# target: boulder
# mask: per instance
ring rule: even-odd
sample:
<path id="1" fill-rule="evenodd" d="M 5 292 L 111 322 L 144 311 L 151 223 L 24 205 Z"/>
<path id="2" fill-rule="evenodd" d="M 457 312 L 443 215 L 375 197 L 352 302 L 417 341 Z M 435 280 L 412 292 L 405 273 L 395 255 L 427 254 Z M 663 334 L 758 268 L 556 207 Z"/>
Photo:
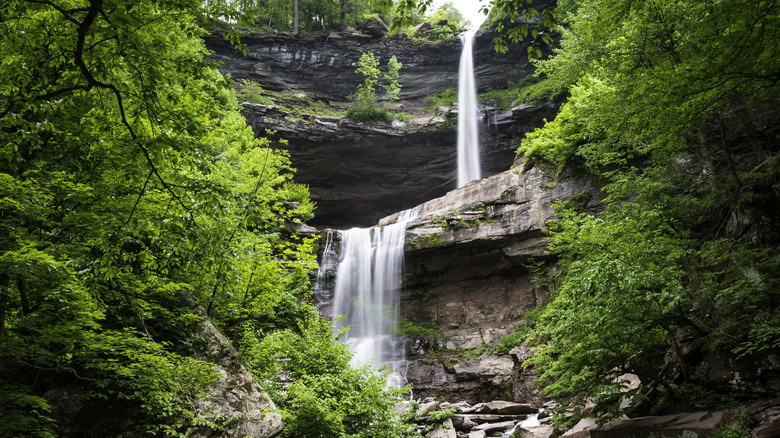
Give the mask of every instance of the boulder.
<path id="1" fill-rule="evenodd" d="M 548 425 L 538 425 L 540 426 L 528 427 L 520 427 L 515 430 L 509 438 L 550 438 L 554 435 L 554 430 L 552 426 Z"/>
<path id="2" fill-rule="evenodd" d="M 720 411 L 710 412 L 684 413 L 673 415 L 630 418 L 621 418 L 601 427 L 596 427 L 592 420 L 586 423 L 582 421 L 574 428 L 562 435 L 562 437 L 573 438 L 621 438 L 629 436 L 636 438 L 655 438 L 660 437 L 669 438 L 705 437 L 710 435 L 720 426 L 724 423 L 724 412 Z"/>
<path id="3" fill-rule="evenodd" d="M 456 430 L 453 425 L 451 419 L 448 418 L 438 425 L 430 432 L 425 436 L 428 438 L 457 438 Z"/>
<path id="4" fill-rule="evenodd" d="M 461 415 L 457 414 L 452 417 L 452 422 L 456 430 L 468 432 L 477 426 L 477 423 L 473 421 L 469 415 Z"/>
<path id="5" fill-rule="evenodd" d="M 776 399 L 761 402 L 755 404 L 750 407 L 750 411 L 758 424 L 752 432 L 752 438 L 769 438 L 780 437 L 780 398 L 774 398 Z"/>
<path id="6" fill-rule="evenodd" d="M 369 34 L 376 39 L 383 37 L 389 34 L 389 29 L 382 19 L 378 18 L 372 18 L 368 20 L 359 26 L 359 30 L 360 30 Z"/>
<path id="7" fill-rule="evenodd" d="M 439 404 L 435 400 L 429 399 L 431 400 L 424 400 L 420 403 L 420 407 L 418 410 L 419 415 L 423 416 L 431 412 L 440 410 Z"/>
<path id="8" fill-rule="evenodd" d="M 463 411 L 471 408 L 471 405 L 464 401 L 457 401 L 459 402 L 452 403 L 444 402 L 440 403 L 440 408 L 444 410 L 445 409 L 454 409 L 461 414 Z"/>
<path id="9" fill-rule="evenodd" d="M 753 438 L 775 438 L 780 437 L 780 415 L 776 415 L 754 429 L 751 436 Z"/>
<path id="10" fill-rule="evenodd" d="M 493 423 L 484 423 L 479 425 L 472 430 L 483 431 L 487 434 L 491 435 L 495 432 L 501 432 L 506 431 L 512 429 L 515 425 L 517 421 L 503 421 L 505 422 Z"/>
<path id="11" fill-rule="evenodd" d="M 203 339 L 207 346 L 206 350 L 198 353 L 195 358 L 214 363 L 217 367 L 219 376 L 205 399 L 196 399 L 192 401 L 194 408 L 204 413 L 210 413 L 229 418 L 238 418 L 235 422 L 224 431 L 218 433 L 208 428 L 198 427 L 187 430 L 186 436 L 197 438 L 226 437 L 240 437 L 251 436 L 255 438 L 270 438 L 278 435 L 285 425 L 273 402 L 254 379 L 249 371 L 242 363 L 237 353 L 225 336 L 216 328 L 204 310 L 190 294 L 181 291 L 178 297 L 202 319 L 193 330 L 193 335 Z"/>
<path id="12" fill-rule="evenodd" d="M 497 414 L 516 415 L 521 415 L 534 414 L 538 413 L 538 408 L 535 407 L 528 404 L 524 404 L 505 401 L 493 401 L 486 403 L 486 405 L 491 413 Z"/>
<path id="13" fill-rule="evenodd" d="M 432 32 L 433 28 L 431 23 L 429 22 L 424 22 L 419 24 L 414 27 L 415 31 L 421 33 L 428 33 Z"/>

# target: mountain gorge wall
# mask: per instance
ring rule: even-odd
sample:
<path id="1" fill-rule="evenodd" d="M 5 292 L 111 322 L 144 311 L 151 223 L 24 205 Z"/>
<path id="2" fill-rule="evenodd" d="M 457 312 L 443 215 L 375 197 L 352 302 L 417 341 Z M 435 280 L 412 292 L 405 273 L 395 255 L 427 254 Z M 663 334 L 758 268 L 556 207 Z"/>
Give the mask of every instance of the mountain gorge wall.
<path id="1" fill-rule="evenodd" d="M 461 45 L 457 42 L 417 42 L 404 37 L 378 39 L 358 32 L 340 32 L 316 37 L 294 38 L 282 36 L 246 36 L 241 38 L 248 50 L 246 56 L 219 36 L 206 37 L 206 43 L 222 72 L 237 80 L 244 79 L 256 81 L 265 89 L 283 93 L 290 93 L 343 106 L 364 78 L 355 72 L 362 52 L 375 52 L 383 68 L 394 54 L 403 65 L 398 81 L 402 86 L 399 105 L 416 116 L 404 122 L 364 124 L 337 117 L 291 114 L 276 106 L 244 103 L 244 113 L 256 134 L 276 140 L 284 139 L 293 165 L 297 170 L 296 181 L 309 185 L 312 199 L 318 204 L 311 226 L 340 228 L 372 225 L 383 217 L 442 195 L 456 187 L 456 134 L 453 124 L 457 109 L 443 108 L 435 114 L 419 111 L 427 106 L 426 97 L 447 89 L 456 89 Z M 557 104 L 523 105 L 507 111 L 485 109 L 485 122 L 481 133 L 483 174 L 489 176 L 508 169 L 523 134 L 542 125 L 545 118 L 552 119 L 557 111 Z M 481 90 L 506 88 L 508 81 L 518 80 L 533 72 L 523 45 L 513 45 L 506 54 L 495 54 L 492 43 L 493 34 L 484 31 L 477 36 L 475 67 L 478 86 Z"/>
<path id="2" fill-rule="evenodd" d="M 220 70 L 237 80 L 244 79 L 256 81 L 268 90 L 286 93 L 301 93 L 316 99 L 345 103 L 364 78 L 356 73 L 361 55 L 366 52 L 374 53 L 384 71 L 388 60 L 394 55 L 403 65 L 398 79 L 401 85 L 400 100 L 408 102 L 423 101 L 427 96 L 458 86 L 458 69 L 461 46 L 456 40 L 445 43 L 430 41 L 416 41 L 406 37 L 376 38 L 368 34 L 355 31 L 329 33 L 325 35 L 296 38 L 282 35 L 256 36 L 248 35 L 241 38 L 247 49 L 247 55 L 236 49 L 225 39 L 219 36 L 206 36 L 205 44 L 213 53 L 211 58 L 221 64 Z M 482 31 L 478 36 L 474 54 L 475 72 L 480 90 L 505 88 L 508 80 L 516 80 L 533 72 L 534 68 L 528 61 L 523 45 L 513 45 L 508 53 L 496 54 L 492 44 L 494 33 Z"/>
<path id="3" fill-rule="evenodd" d="M 556 256 L 547 252 L 547 239 L 543 232 L 554 215 L 553 206 L 557 200 L 578 198 L 583 210 L 595 211 L 599 204 L 598 189 L 590 180 L 571 178 L 556 181 L 536 167 L 525 172 L 516 167 L 482 181 L 475 181 L 444 196 L 422 204 L 420 214 L 407 228 L 405 286 L 401 296 L 401 316 L 407 321 L 406 326 L 433 328 L 423 334 L 412 330 L 406 334 L 410 340 L 408 377 L 420 395 L 437 395 L 446 400 L 465 400 L 471 403 L 504 400 L 542 403 L 542 399 L 532 384 L 532 376 L 520 366 L 529 352 L 521 348 L 499 354 L 496 348 L 503 337 L 515 331 L 527 312 L 546 301 L 548 290 L 536 279 L 541 271 L 529 268 L 534 264 L 551 274 Z M 395 220 L 392 216 L 380 221 L 380 225 Z"/>

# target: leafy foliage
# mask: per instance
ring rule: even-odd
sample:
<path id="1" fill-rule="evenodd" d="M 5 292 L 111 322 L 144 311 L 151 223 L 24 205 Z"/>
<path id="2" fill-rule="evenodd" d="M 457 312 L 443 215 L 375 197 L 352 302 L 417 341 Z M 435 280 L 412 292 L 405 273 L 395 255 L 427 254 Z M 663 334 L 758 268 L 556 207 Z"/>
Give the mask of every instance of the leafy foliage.
<path id="1" fill-rule="evenodd" d="M 387 108 L 377 106 L 376 86 L 378 82 L 380 73 L 379 66 L 379 61 L 372 52 L 364 52 L 361 56 L 358 69 L 354 71 L 364 76 L 364 82 L 358 86 L 355 95 L 360 104 L 347 108 L 346 117 L 360 123 L 369 123 L 379 120 L 383 120 L 389 122 L 396 118 Z M 388 62 L 388 73 L 383 76 L 387 82 L 384 86 L 389 100 L 397 100 L 402 86 L 398 82 L 399 71 L 402 65 L 393 55 Z"/>
<path id="2" fill-rule="evenodd" d="M 488 16 L 488 20 L 483 26 L 493 27 L 499 34 L 493 39 L 494 49 L 501 54 L 508 51 L 508 40 L 515 43 L 526 40 L 529 44 L 527 49 L 529 57 L 542 57 L 542 45 L 550 45 L 553 40 L 552 32 L 556 31 L 560 20 L 558 9 L 554 7 L 546 8 L 540 11 L 528 6 L 533 0 L 494 0 L 482 6 L 481 11 Z M 433 0 L 381 0 L 385 7 L 389 8 L 394 6 L 390 28 L 392 32 L 412 26 L 416 23 L 416 18 L 424 14 L 431 6 Z M 441 41 L 452 32 L 452 36 L 457 33 L 455 27 L 447 26 L 447 29 L 438 29 L 443 35 L 439 36 L 435 33 L 437 39 Z M 564 12 L 576 7 L 569 5 L 570 1 L 561 1 Z M 450 22 L 453 24 L 458 23 L 465 26 L 465 22 Z M 440 11 L 446 13 L 446 9 Z"/>
<path id="3" fill-rule="evenodd" d="M 398 83 L 399 72 L 403 65 L 403 64 L 399 62 L 395 56 L 392 56 L 388 62 L 388 72 L 383 76 L 387 83 L 383 86 L 387 94 L 389 100 L 397 100 L 402 86 Z"/>
<path id="4" fill-rule="evenodd" d="M 240 350 L 248 351 L 274 332 L 296 330 L 314 311 L 301 298 L 308 293 L 308 272 L 315 264 L 310 240 L 287 231 L 285 225 L 311 219 L 314 206 L 305 187 L 292 182 L 293 171 L 286 153 L 253 133 L 239 113 L 234 91 L 205 57 L 202 26 L 221 18 L 247 22 L 232 6 L 218 2 L 104 1 L 57 2 L 14 0 L 1 4 L 0 74 L 11 79 L 0 84 L 0 413 L 0 436 L 109 436 L 128 432 L 153 436 L 182 436 L 191 426 L 207 426 L 219 433 L 231 420 L 195 410 L 193 401 L 205 396 L 216 376 L 214 365 L 191 357 L 204 355 L 204 342 L 192 335 L 192 326 L 201 319 L 179 299 L 182 292 L 193 295 Z M 361 398 L 365 387 L 378 399 L 383 392 L 367 372 L 348 369 L 350 386 L 313 385 L 317 398 L 337 387 L 340 395 Z M 69 402 L 80 408 L 80 415 L 62 415 L 58 392 L 67 391 Z M 338 349 L 331 335 L 322 336 L 317 346 Z M 322 366 L 345 365 L 347 352 L 340 352 L 340 360 Z M 364 409 L 385 409 L 379 401 Z M 307 373 L 298 376 L 302 382 L 313 381 Z"/>
<path id="5" fill-rule="evenodd" d="M 410 426 L 397 419 L 391 410 L 401 396 L 408 393 L 408 389 L 385 390 L 385 375 L 366 367 L 358 369 L 349 366 L 350 354 L 346 344 L 333 342 L 331 325 L 313 312 L 300 319 L 296 330 L 276 331 L 250 347 L 245 353 L 259 373 L 258 377 L 268 385 L 286 421 L 285 436 L 298 437 L 391 437 L 414 436 Z M 287 378 L 292 380 L 288 385 Z"/>
<path id="6" fill-rule="evenodd" d="M 428 423 L 427 429 L 432 430 L 438 425 L 442 423 L 449 418 L 451 418 L 457 411 L 454 409 L 446 409 L 442 410 L 434 411 L 428 413 Z"/>
<path id="7" fill-rule="evenodd" d="M 493 102 L 501 108 L 508 109 L 521 104 L 540 104 L 553 101 L 557 99 L 565 93 L 565 88 L 555 83 L 547 78 L 540 78 L 533 75 L 529 75 L 516 82 L 509 81 L 506 89 L 497 90 L 491 89 L 478 95 L 479 102 Z"/>
<path id="8" fill-rule="evenodd" d="M 551 224 L 551 251 L 561 254 L 561 265 L 550 302 L 533 333 L 544 341 L 527 364 L 537 366 L 547 394 L 568 397 L 573 406 L 582 406 L 586 399 L 601 403 L 595 413 L 603 421 L 619 413 L 621 400 L 635 395 L 620 382 L 620 374 L 632 372 L 667 396 L 692 404 L 724 397 L 697 385 L 707 385 L 692 373 L 710 357 L 746 359 L 777 351 L 777 296 L 780 259 L 775 249 L 780 236 L 766 225 L 776 223 L 778 199 L 772 185 L 778 178 L 777 153 L 778 47 L 773 42 L 780 32 L 773 2 L 722 1 L 635 2 L 618 0 L 594 0 L 579 4 L 554 58 L 537 63 L 550 80 L 569 87 L 571 97 L 554 120 L 525 138 L 519 152 L 525 154 L 526 164 L 553 170 L 575 165 L 604 181 L 604 209 L 597 218 L 577 211 L 572 205 L 559 204 L 558 221 Z M 680 337 L 685 330 L 693 330 L 702 341 L 693 355 L 682 352 Z M 661 367 L 665 351 L 673 362 Z"/>
<path id="9" fill-rule="evenodd" d="M 381 16 L 385 19 L 389 19 L 388 11 L 379 0 L 297 0 L 299 29 L 301 34 L 309 34 L 331 30 L 341 30 L 347 27 L 357 25 L 364 22 L 369 15 Z M 242 26 L 248 30 L 269 29 L 292 33 L 295 14 L 295 2 L 288 0 L 242 0 L 237 2 L 233 2 L 233 6 L 252 19 L 252 23 Z M 235 23 L 225 20 L 227 24 L 235 27 Z"/>

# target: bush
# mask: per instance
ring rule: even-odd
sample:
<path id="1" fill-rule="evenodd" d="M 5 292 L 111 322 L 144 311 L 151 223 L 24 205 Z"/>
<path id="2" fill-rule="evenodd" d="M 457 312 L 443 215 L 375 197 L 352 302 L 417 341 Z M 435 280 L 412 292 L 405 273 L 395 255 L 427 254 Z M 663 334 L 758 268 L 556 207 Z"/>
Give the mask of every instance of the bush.
<path id="1" fill-rule="evenodd" d="M 241 102 L 247 102 L 258 103 L 266 105 L 270 105 L 274 103 L 271 99 L 257 82 L 248 80 L 241 80 L 241 91 L 237 93 L 237 99 Z"/>
<path id="2" fill-rule="evenodd" d="M 383 120 L 389 122 L 393 120 L 393 117 L 387 109 L 361 103 L 360 105 L 349 107 L 346 113 L 346 117 L 354 121 L 362 123 L 371 123 L 378 120 Z"/>
<path id="3" fill-rule="evenodd" d="M 279 408 L 286 423 L 284 435 L 290 437 L 343 437 L 364 438 L 375 437 L 390 438 L 408 436 L 410 428 L 390 411 L 407 389 L 385 390 L 386 376 L 369 367 L 353 368 L 349 363 L 351 355 L 346 344 L 334 339 L 330 324 L 317 315 L 312 306 L 310 312 L 299 319 L 297 330 L 284 330 L 271 333 L 260 342 L 252 345 L 247 344 L 244 352 L 259 380 L 264 383 L 270 395 Z M 287 386 L 280 376 L 286 376 L 293 381 Z"/>

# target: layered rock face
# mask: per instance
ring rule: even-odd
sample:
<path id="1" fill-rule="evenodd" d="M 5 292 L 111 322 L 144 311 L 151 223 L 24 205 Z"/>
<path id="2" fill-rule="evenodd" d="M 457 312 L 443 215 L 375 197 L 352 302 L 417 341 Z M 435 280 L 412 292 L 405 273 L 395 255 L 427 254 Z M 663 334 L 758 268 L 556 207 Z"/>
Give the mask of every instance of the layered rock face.
<path id="1" fill-rule="evenodd" d="M 512 332 L 525 313 L 545 299 L 546 289 L 534 286 L 534 273 L 525 265 L 532 260 L 545 262 L 554 257 L 546 254 L 547 241 L 543 233 L 546 222 L 553 218 L 553 202 L 582 193 L 584 208 L 595 209 L 598 204 L 597 190 L 591 182 L 572 179 L 556 182 L 536 168 L 524 173 L 515 168 L 482 181 L 476 181 L 423 204 L 419 216 L 407 227 L 406 286 L 401 299 L 401 316 L 411 323 L 435 329 L 437 333 L 415 336 L 414 329 L 410 332 L 409 368 L 407 378 L 415 387 L 415 396 L 435 395 L 449 401 L 463 400 L 473 403 L 494 400 L 513 400 L 519 402 L 540 402 L 541 398 L 532 386 L 532 377 L 520 366 L 527 356 L 527 350 L 517 349 L 502 355 L 495 354 L 495 347 L 501 337 Z M 393 215 L 380 221 L 380 225 L 395 221 Z"/>
<path id="2" fill-rule="evenodd" d="M 316 217 L 310 224 L 319 227 L 347 228 L 354 226 L 369 226 L 385 216 L 442 195 L 456 186 L 456 133 L 451 122 L 456 115 L 443 108 L 444 113 L 417 118 L 405 122 L 362 124 L 341 118 L 292 115 L 276 107 L 245 103 L 244 110 L 248 122 L 258 136 L 268 136 L 267 130 L 276 131 L 270 138 L 286 140 L 292 163 L 297 170 L 296 181 L 309 185 L 312 199 L 317 203 Z M 367 34 L 344 32 L 327 36 L 295 39 L 281 36 L 241 37 L 249 50 L 246 57 L 220 37 L 206 37 L 207 46 L 214 51 L 212 58 L 221 63 L 221 71 L 237 79 L 252 79 L 271 91 L 302 94 L 315 99 L 344 104 L 364 78 L 355 72 L 361 53 L 370 51 L 376 54 L 383 68 L 389 58 L 394 55 L 403 63 L 399 78 L 401 86 L 400 104 L 409 109 L 424 107 L 426 96 L 457 86 L 458 65 L 461 49 L 460 43 L 414 42 L 406 38 L 375 39 Z M 544 118 L 553 119 L 557 105 L 525 106 L 507 111 L 487 111 L 481 137 L 483 175 L 492 175 L 507 169 L 524 133 L 542 125 Z M 476 39 L 475 72 L 479 89 L 506 88 L 507 81 L 520 79 L 533 71 L 523 47 L 515 44 L 507 54 L 494 54 L 491 34 L 483 33 Z"/>
<path id="3" fill-rule="evenodd" d="M 293 166 L 297 168 L 296 181 L 309 185 L 312 198 L 317 204 L 316 217 L 309 224 L 320 227 L 343 228 L 372 225 L 382 217 L 407 209 L 444 194 L 456 186 L 456 132 L 444 126 L 442 117 L 412 119 L 404 123 L 378 123 L 367 125 L 336 117 L 294 117 L 277 107 L 245 102 L 243 109 L 249 123 L 258 134 L 270 129 L 275 131 L 274 138 L 283 138 L 288 142 L 284 147 L 290 154 Z M 542 123 L 544 117 L 554 117 L 555 105 L 532 107 L 503 113 L 499 121 L 482 135 L 482 161 L 485 174 L 490 175 L 506 170 L 514 157 L 514 151 L 519 145 L 521 134 Z"/>
<path id="4" fill-rule="evenodd" d="M 256 81 L 269 90 L 288 93 L 302 93 L 310 97 L 335 102 L 345 102 L 363 80 L 362 76 L 355 73 L 361 54 L 367 52 L 373 52 L 383 68 L 393 55 L 403 64 L 398 80 L 402 87 L 400 97 L 402 101 L 422 100 L 447 88 L 458 88 L 458 68 L 461 46 L 457 40 L 446 43 L 427 41 L 416 42 L 403 36 L 379 40 L 367 33 L 355 32 L 332 32 L 327 35 L 298 38 L 283 36 L 242 36 L 241 41 L 247 46 L 247 55 L 233 48 L 230 42 L 219 36 L 206 36 L 206 46 L 215 53 L 210 57 L 220 63 L 223 73 L 228 73 L 235 79 L 247 79 Z M 528 61 L 524 45 L 513 45 L 506 54 L 496 54 L 491 42 L 495 34 L 482 31 L 477 38 L 475 61 L 475 73 L 479 89 L 505 88 L 508 80 L 516 80 L 532 72 L 533 68 Z"/>

